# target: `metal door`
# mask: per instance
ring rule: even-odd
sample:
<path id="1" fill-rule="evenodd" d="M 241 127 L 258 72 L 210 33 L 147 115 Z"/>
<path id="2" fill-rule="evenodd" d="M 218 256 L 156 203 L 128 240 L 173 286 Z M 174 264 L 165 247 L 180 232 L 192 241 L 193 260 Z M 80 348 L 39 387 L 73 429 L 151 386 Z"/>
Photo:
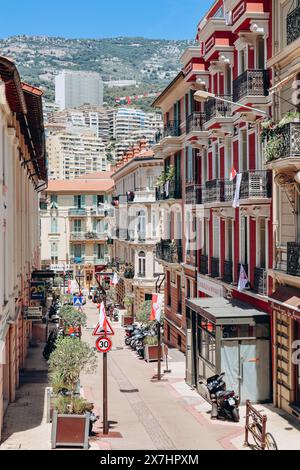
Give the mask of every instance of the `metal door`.
<path id="1" fill-rule="evenodd" d="M 240 394 L 239 371 L 240 368 L 239 363 L 239 341 L 223 341 L 221 349 L 221 372 L 225 372 L 225 376 L 226 388 L 234 391 L 238 394 Z"/>
<path id="2" fill-rule="evenodd" d="M 262 402 L 270 400 L 270 361 L 269 340 L 261 340 L 257 339 L 256 341 L 241 341 L 240 346 L 240 359 L 241 381 L 241 396 L 244 403 L 248 399 L 254 402 Z"/>

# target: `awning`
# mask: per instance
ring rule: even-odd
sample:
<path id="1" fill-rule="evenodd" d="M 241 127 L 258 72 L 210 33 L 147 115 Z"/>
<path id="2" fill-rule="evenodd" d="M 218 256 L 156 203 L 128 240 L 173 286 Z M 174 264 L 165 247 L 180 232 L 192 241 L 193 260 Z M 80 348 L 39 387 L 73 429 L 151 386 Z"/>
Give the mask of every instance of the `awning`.
<path id="1" fill-rule="evenodd" d="M 289 287 L 284 286 L 278 288 L 273 294 L 269 296 L 270 301 L 275 303 L 279 305 L 284 308 L 293 310 L 296 312 L 300 313 L 300 289 Z"/>
<path id="2" fill-rule="evenodd" d="M 293 73 L 289 75 L 283 79 L 271 88 L 270 87 L 269 93 L 270 95 L 278 91 L 287 83 L 296 77 L 296 75 L 300 72 L 293 72 Z"/>
<path id="3" fill-rule="evenodd" d="M 269 317 L 267 313 L 257 309 L 251 305 L 245 302 L 243 302 L 237 299 L 233 299 L 229 300 L 225 298 L 213 297 L 215 298 L 204 298 L 186 299 L 186 305 L 187 307 L 208 319 L 217 324 L 227 324 L 231 323 L 240 324 L 245 324 L 255 322 L 267 322 Z"/>

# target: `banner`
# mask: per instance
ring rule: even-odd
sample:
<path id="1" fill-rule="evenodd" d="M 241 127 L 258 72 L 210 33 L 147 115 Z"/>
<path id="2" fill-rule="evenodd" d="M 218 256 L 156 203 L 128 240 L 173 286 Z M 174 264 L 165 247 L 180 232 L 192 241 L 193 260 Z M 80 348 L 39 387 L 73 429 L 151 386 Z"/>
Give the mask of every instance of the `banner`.
<path id="1" fill-rule="evenodd" d="M 46 292 L 45 282 L 43 281 L 31 281 L 30 286 L 30 299 L 32 300 L 43 301 L 45 298 L 45 290 Z"/>
<path id="2" fill-rule="evenodd" d="M 248 288 L 249 286 L 249 280 L 246 272 L 243 265 L 241 265 L 240 270 L 239 280 L 238 285 L 238 290 L 240 291 Z"/>
<path id="3" fill-rule="evenodd" d="M 240 191 L 242 179 L 242 173 L 238 173 L 236 177 L 236 189 L 234 198 L 233 202 L 232 207 L 235 208 L 239 207 Z"/>
<path id="4" fill-rule="evenodd" d="M 164 294 L 160 294 L 154 293 L 156 294 L 152 294 L 152 303 L 150 319 L 152 321 L 156 320 L 156 321 L 160 322 L 163 304 L 164 296 Z"/>

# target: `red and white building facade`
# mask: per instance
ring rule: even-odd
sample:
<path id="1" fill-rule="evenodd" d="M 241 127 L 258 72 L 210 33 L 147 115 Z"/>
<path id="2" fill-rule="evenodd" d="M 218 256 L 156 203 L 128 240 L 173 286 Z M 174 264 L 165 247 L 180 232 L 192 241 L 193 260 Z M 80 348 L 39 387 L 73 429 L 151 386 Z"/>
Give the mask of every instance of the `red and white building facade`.
<path id="1" fill-rule="evenodd" d="M 165 127 L 163 136 L 154 148 L 157 156 L 164 159 L 166 171 L 170 165 L 174 165 L 172 180 L 157 190 L 162 210 L 165 209 L 164 224 L 165 235 L 157 254 L 165 268 L 165 314 L 166 318 L 165 343 L 186 350 L 187 364 L 186 380 L 200 390 L 199 378 L 206 378 L 234 364 L 227 385 L 237 388 L 243 400 L 265 401 L 271 398 L 271 334 L 268 296 L 273 290 L 272 280 L 267 271 L 273 267 L 272 172 L 265 169 L 263 145 L 261 141 L 261 124 L 272 111 L 269 93 L 272 77 L 267 65 L 272 53 L 272 10 L 270 1 L 216 1 L 199 24 L 197 38 L 200 46 L 189 48 L 182 56 L 183 70 L 153 104 L 163 110 Z M 197 90 L 209 91 L 226 102 L 211 97 L 207 102 L 197 102 L 193 96 Z M 247 273 L 249 284 L 247 289 L 238 289 L 241 264 Z M 231 181 L 232 169 L 241 177 L 240 191 L 237 190 L 238 175 Z M 262 386 L 251 389 L 250 376 L 255 383 L 263 382 Z"/>

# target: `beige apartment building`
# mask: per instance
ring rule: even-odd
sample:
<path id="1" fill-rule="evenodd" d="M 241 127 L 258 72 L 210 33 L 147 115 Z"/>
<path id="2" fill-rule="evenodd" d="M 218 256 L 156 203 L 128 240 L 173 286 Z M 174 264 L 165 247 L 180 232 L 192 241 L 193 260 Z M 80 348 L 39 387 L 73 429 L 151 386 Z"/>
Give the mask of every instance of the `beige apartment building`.
<path id="1" fill-rule="evenodd" d="M 69 128 L 58 130 L 56 126 L 56 129 L 48 130 L 47 141 L 47 153 L 49 162 L 50 172 L 49 177 L 52 179 L 73 179 L 88 173 L 107 171 L 109 168 L 106 155 L 106 148 L 101 138 L 98 138 L 90 129 Z"/>
<path id="2" fill-rule="evenodd" d="M 19 384 L 19 371 L 24 365 L 28 344 L 32 334 L 32 323 L 24 318 L 25 309 L 30 305 L 30 281 L 33 270 L 39 269 L 40 263 L 39 240 L 40 236 L 38 207 L 39 193 L 46 185 L 47 171 L 45 152 L 43 116 L 42 109 L 42 91 L 22 82 L 15 64 L 4 57 L 0 57 L 0 439 L 4 414 L 9 403 L 15 400 L 16 389 Z"/>
<path id="3" fill-rule="evenodd" d="M 151 300 L 152 294 L 155 290 L 157 279 L 154 275 L 162 272 L 161 265 L 155 260 L 155 251 L 156 243 L 160 240 L 161 226 L 161 221 L 158 204 L 155 197 L 155 183 L 162 171 L 162 160 L 154 158 L 153 152 L 146 148 L 146 141 L 142 140 L 139 146 L 137 145 L 131 150 L 127 151 L 122 161 L 118 163 L 112 176 L 115 184 L 115 201 L 117 201 L 116 214 L 116 239 L 114 245 L 114 258 L 117 263 L 120 279 L 117 289 L 120 302 L 124 301 L 125 296 L 133 298 L 133 312 L 138 312 L 142 303 L 146 300 Z"/>
<path id="4" fill-rule="evenodd" d="M 271 272 L 274 292 L 270 298 L 270 306 L 273 328 L 273 392 L 275 405 L 300 418 L 300 366 L 297 362 L 297 346 L 300 340 L 300 113 L 299 89 L 300 69 L 300 4 L 296 1 L 273 0 L 273 53 L 269 65 L 273 73 L 273 86 L 270 91 L 273 101 L 273 120 L 276 128 L 266 130 L 266 139 L 267 143 L 265 151 L 268 169 L 272 169 L 275 183 L 273 195 L 274 241 L 274 268 Z"/>
<path id="5" fill-rule="evenodd" d="M 41 245 L 42 266 L 55 270 L 58 274 L 69 273 L 72 279 L 78 274 L 82 274 L 82 284 L 87 288 L 95 283 L 95 272 L 98 266 L 107 265 L 110 260 L 110 249 L 109 240 L 111 236 L 111 224 L 114 214 L 114 210 L 111 201 L 114 183 L 109 172 L 89 174 L 75 180 L 56 180 L 50 181 L 47 190 L 43 193 L 40 208 L 42 238 Z"/>

